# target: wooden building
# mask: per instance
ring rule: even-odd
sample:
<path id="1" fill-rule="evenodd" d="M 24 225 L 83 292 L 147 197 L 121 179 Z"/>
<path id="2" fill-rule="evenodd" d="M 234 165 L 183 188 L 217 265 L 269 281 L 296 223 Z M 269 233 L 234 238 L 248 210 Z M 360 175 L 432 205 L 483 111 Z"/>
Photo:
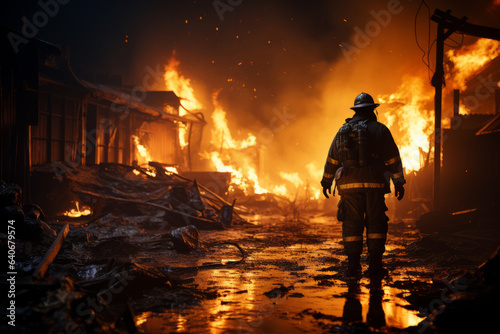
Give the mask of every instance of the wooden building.
<path id="1" fill-rule="evenodd" d="M 196 155 L 200 145 L 202 132 L 205 122 L 201 113 L 180 116 L 180 100 L 172 91 L 148 92 L 142 87 L 112 87 L 80 79 L 72 72 L 67 51 L 63 48 L 38 40 L 31 40 L 16 52 L 9 41 L 9 31 L 4 28 L 1 32 L 2 52 L 0 62 L 0 141 L 1 155 L 0 179 L 19 184 L 29 199 L 32 170 L 41 168 L 47 171 L 52 169 L 56 176 L 61 176 L 66 171 L 60 166 L 76 164 L 85 165 L 109 163 L 133 164 L 137 157 L 137 148 L 134 137 L 149 150 L 153 160 L 190 171 L 192 156 Z M 182 148 L 179 137 L 180 126 L 186 133 L 186 144 Z"/>

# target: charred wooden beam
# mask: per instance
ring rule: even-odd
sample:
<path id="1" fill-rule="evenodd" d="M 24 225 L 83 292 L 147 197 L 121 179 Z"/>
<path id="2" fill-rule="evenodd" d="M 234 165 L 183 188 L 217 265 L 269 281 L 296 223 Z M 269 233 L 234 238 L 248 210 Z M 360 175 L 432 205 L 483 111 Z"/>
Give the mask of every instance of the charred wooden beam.
<path id="1" fill-rule="evenodd" d="M 57 255 L 62 245 L 65 238 L 69 232 L 69 224 L 66 224 L 60 231 L 57 237 L 54 241 L 51 246 L 47 251 L 44 257 L 35 271 L 32 277 L 39 280 L 43 278 L 50 265 L 53 261 Z"/>
<path id="2" fill-rule="evenodd" d="M 500 29 L 498 28 L 484 26 L 473 24 L 466 22 L 468 18 L 463 16 L 460 20 L 452 15 L 450 10 L 444 12 L 438 9 L 436 9 L 431 19 L 439 24 L 442 24 L 443 28 L 451 29 L 457 32 L 481 38 L 486 38 L 491 39 L 500 40 Z"/>
<path id="3" fill-rule="evenodd" d="M 495 114 L 500 114 L 500 88 L 496 88 L 495 91 Z"/>
<path id="4" fill-rule="evenodd" d="M 455 89 L 454 92 L 454 108 L 453 115 L 454 117 L 459 116 L 459 112 L 460 98 L 460 91 L 457 89 Z"/>

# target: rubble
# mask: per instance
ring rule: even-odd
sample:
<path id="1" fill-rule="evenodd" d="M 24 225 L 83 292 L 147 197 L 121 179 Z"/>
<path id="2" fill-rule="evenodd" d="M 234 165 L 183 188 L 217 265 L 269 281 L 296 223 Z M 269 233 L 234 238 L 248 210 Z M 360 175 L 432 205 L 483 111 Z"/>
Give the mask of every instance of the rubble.
<path id="1" fill-rule="evenodd" d="M 246 253 L 238 243 L 221 241 L 208 243 L 202 243 L 197 226 L 206 230 L 227 228 L 234 222 L 243 223 L 233 207 L 218 196 L 200 188 L 197 182 L 167 173 L 160 177 L 152 177 L 146 173 L 136 176 L 128 166 L 110 164 L 101 166 L 76 168 L 66 176 L 67 187 L 77 193 L 82 203 L 92 207 L 92 216 L 75 218 L 60 216 L 48 219 L 39 206 L 32 204 L 22 206 L 22 189 L 15 185 L 2 183 L 0 191 L 1 210 L 19 222 L 19 237 L 16 241 L 18 279 L 21 290 L 18 302 L 18 319 L 28 319 L 19 330 L 31 333 L 36 328 L 49 332 L 61 332 L 65 330 L 80 330 L 99 333 L 135 332 L 134 312 L 180 308 L 200 304 L 203 300 L 217 298 L 217 291 L 202 290 L 186 285 L 193 281 L 192 275 L 202 269 L 220 268 L 240 263 L 245 259 Z M 176 267 L 176 262 L 163 266 L 149 259 L 157 255 L 167 261 L 179 254 L 192 253 L 193 259 L 213 251 L 220 245 L 232 245 L 241 252 L 241 259 L 222 262 L 210 262 L 200 265 Z M 58 236 L 44 220 L 60 231 Z M 2 238 L 2 249 L 7 245 Z M 207 210 L 213 210 L 212 214 L 206 215 Z"/>

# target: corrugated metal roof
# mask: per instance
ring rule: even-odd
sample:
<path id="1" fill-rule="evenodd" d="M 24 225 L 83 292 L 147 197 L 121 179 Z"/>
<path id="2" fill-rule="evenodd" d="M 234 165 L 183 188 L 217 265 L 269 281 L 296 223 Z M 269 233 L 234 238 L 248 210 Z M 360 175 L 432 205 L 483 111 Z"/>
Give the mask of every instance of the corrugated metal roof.
<path id="1" fill-rule="evenodd" d="M 133 108 L 141 112 L 154 116 L 158 117 L 159 116 L 163 119 L 165 119 L 187 123 L 194 122 L 201 122 L 197 119 L 193 119 L 165 112 L 162 108 L 154 107 L 150 105 L 146 104 L 142 100 L 132 97 L 131 95 L 113 88 L 98 84 L 93 83 L 83 80 L 79 80 L 84 86 L 92 90 L 102 93 L 102 98 L 115 103 Z"/>
<path id="2" fill-rule="evenodd" d="M 477 135 L 483 135 L 500 132 L 500 114 L 496 114 L 496 115 L 492 117 L 489 121 L 487 121 L 484 125 L 476 134 Z"/>

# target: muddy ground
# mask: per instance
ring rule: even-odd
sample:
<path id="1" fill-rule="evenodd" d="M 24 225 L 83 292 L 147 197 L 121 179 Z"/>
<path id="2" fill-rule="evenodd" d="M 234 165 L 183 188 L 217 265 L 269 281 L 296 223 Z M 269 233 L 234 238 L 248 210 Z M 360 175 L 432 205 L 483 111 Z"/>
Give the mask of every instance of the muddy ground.
<path id="1" fill-rule="evenodd" d="M 488 258 L 498 245 L 494 240 L 482 240 L 482 247 L 477 250 L 477 240 L 451 238 L 419 234 L 412 220 L 395 222 L 390 226 L 385 262 L 391 274 L 381 282 L 372 282 L 365 277 L 358 281 L 345 281 L 341 274 L 345 259 L 342 250 L 340 225 L 334 218 L 317 214 L 295 222 L 285 221 L 280 217 L 248 217 L 250 224 L 237 226 L 230 230 L 217 232 L 201 232 L 203 241 L 229 240 L 237 242 L 246 250 L 248 256 L 244 263 L 224 268 L 201 270 L 194 275 L 193 286 L 200 289 L 217 290 L 217 298 L 203 301 L 198 305 L 159 313 L 148 311 L 134 315 L 139 330 L 143 332 L 230 333 L 362 333 L 375 332 L 398 333 L 411 326 L 424 330 L 425 324 L 417 326 L 425 317 L 441 304 L 441 293 L 454 281 L 479 265 Z M 202 256 L 183 259 L 181 263 L 194 265 L 206 262 L 223 261 L 238 258 L 238 253 L 232 248 L 221 248 L 207 253 Z M 160 266 L 173 265 L 168 258 L 158 260 Z M 366 261 L 363 265 L 363 271 L 367 269 Z"/>
<path id="2" fill-rule="evenodd" d="M 21 332 L 29 333 L 35 327 L 41 332 L 63 333 L 310 333 L 457 333 L 453 313 L 451 322 L 441 316 L 443 306 L 455 305 L 454 300 L 467 296 L 477 280 L 477 267 L 488 259 L 498 246 L 499 235 L 490 233 L 478 235 L 473 231 L 420 233 L 413 219 L 391 221 L 384 260 L 390 275 L 380 282 L 373 282 L 364 275 L 359 281 L 346 281 L 342 273 L 345 262 L 341 240 L 341 226 L 332 215 L 326 215 L 321 212 L 302 213 L 291 222 L 280 215 L 245 215 L 246 220 L 223 230 L 199 230 L 199 239 L 184 249 L 174 242 L 160 213 L 151 212 L 151 216 L 124 217 L 108 214 L 95 219 L 85 218 L 52 220 L 50 224 L 56 231 L 70 221 L 71 230 L 60 253 L 49 269 L 45 283 L 33 283 L 29 276 L 19 281 L 19 315 Z M 19 271 L 30 274 L 38 258 L 30 258 Z M 18 251 L 24 253 L 28 245 L 20 243 Z M 477 292 L 472 298 L 485 304 Z M 367 269 L 366 256 L 363 256 L 363 272 Z M 496 318 L 481 311 L 486 320 Z M 487 310 L 498 313 L 498 306 Z M 438 320 L 428 324 L 427 319 Z"/>

